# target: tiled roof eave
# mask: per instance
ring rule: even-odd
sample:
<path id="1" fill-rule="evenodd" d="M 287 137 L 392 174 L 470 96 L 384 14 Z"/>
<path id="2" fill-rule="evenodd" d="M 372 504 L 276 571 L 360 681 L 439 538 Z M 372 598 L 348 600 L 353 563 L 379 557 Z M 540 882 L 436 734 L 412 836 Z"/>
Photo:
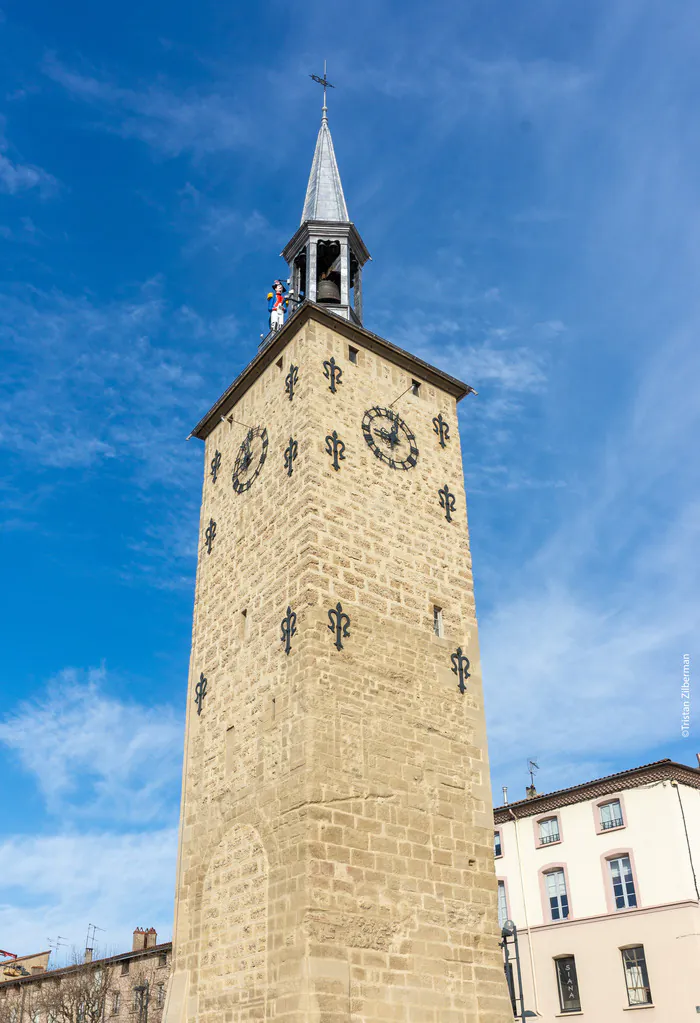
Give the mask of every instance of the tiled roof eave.
<path id="1" fill-rule="evenodd" d="M 551 811 L 564 806 L 602 797 L 621 790 L 639 787 L 656 782 L 675 779 L 700 790 L 700 770 L 670 760 L 664 759 L 567 788 L 494 808 L 494 819 L 496 824 L 502 824 L 514 818 L 519 819 Z"/>

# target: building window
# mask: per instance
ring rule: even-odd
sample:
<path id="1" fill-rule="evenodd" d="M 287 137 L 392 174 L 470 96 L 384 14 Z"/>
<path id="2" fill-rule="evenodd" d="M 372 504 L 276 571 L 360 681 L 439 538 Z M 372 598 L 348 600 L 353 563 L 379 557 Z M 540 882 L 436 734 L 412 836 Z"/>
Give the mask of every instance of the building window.
<path id="1" fill-rule="evenodd" d="M 130 962 L 128 961 L 123 961 L 121 965 L 121 975 L 123 976 L 129 974 Z"/>
<path id="2" fill-rule="evenodd" d="M 433 608 L 433 624 L 434 634 L 438 637 L 443 637 L 443 612 L 441 607 L 435 606 Z"/>
<path id="3" fill-rule="evenodd" d="M 494 853 L 495 857 L 500 857 L 502 854 L 502 848 L 501 835 L 500 831 L 494 831 Z"/>
<path id="4" fill-rule="evenodd" d="M 120 1003 L 120 992 L 114 992 L 112 998 L 112 1015 L 116 1015 L 119 1013 Z"/>
<path id="5" fill-rule="evenodd" d="M 538 822 L 539 841 L 541 845 L 546 845 L 555 843 L 560 841 L 560 835 L 558 818 L 552 817 Z"/>
<path id="6" fill-rule="evenodd" d="M 419 381 L 413 380 L 411 382 L 411 394 L 415 396 L 420 396 L 420 391 L 421 385 Z"/>
<path id="7" fill-rule="evenodd" d="M 508 912 L 506 894 L 505 880 L 499 880 L 497 893 L 498 895 L 498 916 L 499 928 L 503 928 L 505 923 L 508 918 Z"/>
<path id="8" fill-rule="evenodd" d="M 624 824 L 621 807 L 619 800 L 614 800 L 599 806 L 600 824 L 601 830 L 608 830 L 614 828 L 620 827 Z"/>
<path id="9" fill-rule="evenodd" d="M 555 960 L 560 1006 L 562 1013 L 582 1011 L 574 956 L 563 956 Z"/>
<path id="10" fill-rule="evenodd" d="M 165 991 L 164 984 L 160 982 L 157 986 L 156 1006 L 160 1008 L 163 1006 L 165 998 Z"/>
<path id="11" fill-rule="evenodd" d="M 564 870 L 559 868 L 544 873 L 547 896 L 549 904 L 552 921 L 569 918 L 569 909 Z"/>
<path id="12" fill-rule="evenodd" d="M 629 856 L 625 855 L 608 860 L 616 910 L 636 908 L 637 902 L 633 875 Z"/>
<path id="13" fill-rule="evenodd" d="M 349 361 L 354 364 L 357 364 L 358 360 L 358 349 L 357 349 L 349 345 L 348 352 Z"/>
<path id="14" fill-rule="evenodd" d="M 643 945 L 621 949 L 629 1006 L 650 1004 L 652 1000 Z"/>
<path id="15" fill-rule="evenodd" d="M 141 1002 L 141 996 L 142 992 L 139 987 L 133 987 L 132 1010 L 136 1011 L 140 1008 Z"/>
<path id="16" fill-rule="evenodd" d="M 167 964 L 167 953 L 160 953 L 158 959 L 158 967 L 165 967 Z M 233 731 L 233 729 L 229 729 L 228 731 Z"/>

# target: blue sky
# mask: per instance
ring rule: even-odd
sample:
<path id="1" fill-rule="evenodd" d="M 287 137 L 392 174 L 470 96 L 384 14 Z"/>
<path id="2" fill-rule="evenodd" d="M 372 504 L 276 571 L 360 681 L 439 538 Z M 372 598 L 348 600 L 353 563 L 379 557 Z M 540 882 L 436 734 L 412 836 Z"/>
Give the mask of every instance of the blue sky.
<path id="1" fill-rule="evenodd" d="M 116 10 L 84 1 L 6 3 L 0 21 L 0 344 L 0 507 L 4 572 L 0 840 L 0 947 L 28 953 L 58 934 L 80 947 L 89 922 L 101 926 L 104 949 L 124 949 L 136 924 L 170 937 L 182 738 L 202 452 L 188 431 L 251 357 L 266 322 L 266 290 L 284 267 L 277 255 L 298 225 L 319 120 L 320 94 L 307 75 L 329 65 L 330 122 L 351 216 L 374 255 L 364 279 L 366 326 L 471 383 L 480 394 L 463 402 L 460 414 L 495 787 L 522 796 L 528 756 L 540 758 L 539 788 L 554 788 L 665 756 L 694 764 L 698 731 L 680 737 L 682 656 L 693 651 L 698 618 L 700 233 L 698 7 L 689 0 L 666 7 L 648 0 L 405 3 L 230 4 L 127 1 Z"/>

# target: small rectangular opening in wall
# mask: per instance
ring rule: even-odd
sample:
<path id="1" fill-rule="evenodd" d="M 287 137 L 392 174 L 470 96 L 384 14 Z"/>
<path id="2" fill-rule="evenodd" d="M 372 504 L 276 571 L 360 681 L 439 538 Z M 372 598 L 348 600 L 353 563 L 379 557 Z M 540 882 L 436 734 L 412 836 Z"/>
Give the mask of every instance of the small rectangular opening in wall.
<path id="1" fill-rule="evenodd" d="M 433 624 L 434 634 L 438 637 L 443 638 L 443 612 L 441 607 L 434 605 L 433 610 Z"/>
<path id="2" fill-rule="evenodd" d="M 226 774 L 230 774 L 232 772 L 234 765 L 234 756 L 236 737 L 235 727 L 232 726 L 226 729 L 225 756 L 225 768 Z"/>
<path id="3" fill-rule="evenodd" d="M 248 627 L 249 623 L 248 620 L 247 609 L 243 609 L 240 613 L 240 634 L 241 638 L 246 638 L 248 635 Z"/>
<path id="4" fill-rule="evenodd" d="M 416 396 L 420 396 L 420 390 L 421 386 L 420 381 L 412 380 L 411 385 L 411 391 L 412 395 Z"/>
<path id="5" fill-rule="evenodd" d="M 350 362 L 354 364 L 358 364 L 358 349 L 357 349 L 349 345 L 348 350 L 348 357 Z"/>

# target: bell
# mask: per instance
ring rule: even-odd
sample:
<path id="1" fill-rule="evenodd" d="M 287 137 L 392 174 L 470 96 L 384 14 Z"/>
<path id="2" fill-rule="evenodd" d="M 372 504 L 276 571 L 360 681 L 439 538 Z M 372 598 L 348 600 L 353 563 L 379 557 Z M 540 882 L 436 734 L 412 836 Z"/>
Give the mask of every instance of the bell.
<path id="1" fill-rule="evenodd" d="M 318 282 L 317 293 L 317 302 L 323 304 L 340 304 L 340 292 L 336 283 L 332 280 L 328 278 L 323 278 Z"/>

